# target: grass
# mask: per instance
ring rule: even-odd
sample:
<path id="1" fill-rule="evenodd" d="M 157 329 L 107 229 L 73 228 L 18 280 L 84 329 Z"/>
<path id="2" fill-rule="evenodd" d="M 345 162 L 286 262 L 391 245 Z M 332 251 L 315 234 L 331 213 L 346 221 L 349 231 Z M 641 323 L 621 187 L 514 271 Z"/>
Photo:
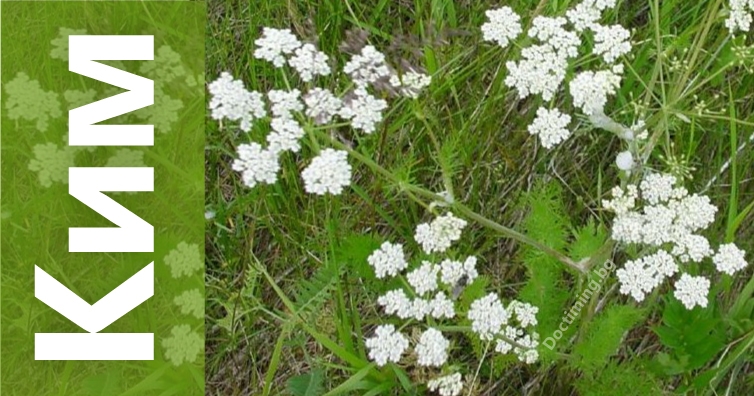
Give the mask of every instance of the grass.
<path id="1" fill-rule="evenodd" d="M 600 211 L 600 202 L 618 176 L 612 163 L 621 143 L 606 132 L 590 130 L 587 122 L 579 120 L 575 136 L 552 152 L 542 149 L 526 131 L 540 99 L 517 100 L 516 93 L 504 86 L 505 60 L 517 58 L 517 47 L 505 50 L 481 42 L 480 30 L 485 10 L 500 5 L 491 1 L 259 1 L 215 0 L 208 3 L 209 18 L 206 41 L 208 82 L 227 70 L 257 91 L 286 85 L 280 72 L 251 56 L 262 26 L 291 28 L 300 38 L 312 41 L 342 65 L 345 57 L 336 55 L 346 29 L 360 27 L 370 32 L 370 43 L 383 50 L 398 33 L 419 37 L 422 56 L 411 60 L 434 76 L 429 90 L 419 101 L 394 100 L 380 129 L 372 136 L 354 136 L 344 128 L 341 135 L 363 154 L 404 180 L 436 192 L 446 189 L 443 174 L 450 175 L 457 199 L 476 213 L 515 229 L 527 212 L 518 203 L 542 179 L 557 184 L 563 192 L 565 208 L 573 225 L 592 219 L 609 228 L 610 215 Z M 206 377 L 209 395 L 286 394 L 286 381 L 315 369 L 324 371 L 324 389 L 358 383 L 364 368 L 356 368 L 365 355 L 358 341 L 380 318 L 375 302 L 377 294 L 362 287 L 357 271 L 359 264 L 342 257 L 345 242 L 356 238 L 411 241 L 415 225 L 430 218 L 423 207 L 389 181 L 351 157 L 355 172 L 353 188 L 337 198 L 305 195 L 299 173 L 313 151 L 306 146 L 298 156 L 285 157 L 278 184 L 247 189 L 229 167 L 237 143 L 261 140 L 264 131 L 255 129 L 249 137 L 207 121 L 206 205 L 217 214 L 206 229 L 207 305 Z M 700 191 L 710 179 L 717 179 L 706 192 L 721 210 L 709 236 L 713 244 L 734 239 L 743 250 L 752 251 L 751 211 L 754 195 L 752 146 L 735 153 L 741 144 L 751 138 L 753 80 L 746 67 L 732 66 L 731 40 L 723 25 L 723 1 L 623 1 L 602 20 L 632 28 L 634 47 L 620 92 L 608 106 L 616 120 L 630 125 L 637 111 L 645 116 L 655 145 L 648 163 L 653 168 L 694 174 L 685 184 L 690 191 Z M 489 289 L 514 297 L 527 277 L 517 255 L 521 245 L 474 223 L 465 233 L 460 253 L 480 256 L 479 270 L 490 277 Z M 572 394 L 579 374 L 562 363 L 509 369 L 497 376 L 481 375 L 474 394 L 518 394 L 527 383 L 531 394 Z M 751 332 L 738 338 L 727 338 L 725 351 L 694 373 L 719 365 L 726 367 L 710 384 L 710 389 L 739 395 L 752 390 Z M 663 304 L 654 299 L 645 321 L 632 328 L 614 360 L 647 360 L 664 347 L 649 327 L 661 320 Z M 301 284 L 323 269 L 338 271 L 312 314 L 296 305 Z M 751 295 L 751 269 L 727 282 L 716 298 L 722 307 L 738 307 Z M 576 2 L 528 0 L 511 4 L 527 24 L 535 14 L 558 15 Z M 688 376 L 665 376 L 656 388 L 659 395 L 682 385 Z M 591 67 L 593 58 L 578 59 L 576 67 Z M 609 298 L 616 304 L 630 304 L 615 292 Z M 472 353 L 462 362 L 476 368 Z M 716 176 L 726 160 L 731 164 L 725 173 Z M 696 112 L 702 102 L 709 111 Z M 328 347 L 328 339 L 341 349 Z"/>

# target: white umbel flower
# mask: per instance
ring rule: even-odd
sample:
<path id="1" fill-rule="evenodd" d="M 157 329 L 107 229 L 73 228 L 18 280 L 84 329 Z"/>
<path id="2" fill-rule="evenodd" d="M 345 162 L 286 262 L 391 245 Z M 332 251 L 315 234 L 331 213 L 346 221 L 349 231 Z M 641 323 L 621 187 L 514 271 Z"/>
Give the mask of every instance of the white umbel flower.
<path id="1" fill-rule="evenodd" d="M 509 61 L 505 64 L 509 72 L 504 81 L 505 85 L 516 89 L 520 100 L 528 96 L 540 94 L 545 101 L 551 100 L 566 76 L 567 60 L 560 55 L 549 45 L 533 45 L 522 49 L 522 59 L 518 61 Z"/>
<path id="2" fill-rule="evenodd" d="M 343 71 L 348 74 L 355 84 L 359 87 L 364 88 L 369 84 L 373 84 L 382 79 L 389 79 L 392 73 L 386 63 L 384 54 L 380 52 L 372 45 L 368 45 L 363 48 L 359 54 L 353 56 L 344 66 Z"/>
<path id="3" fill-rule="evenodd" d="M 725 22 L 725 25 L 732 35 L 739 31 L 747 32 L 750 30 L 752 19 L 751 11 L 754 10 L 754 4 L 749 0 L 729 0 L 729 15 Z"/>
<path id="4" fill-rule="evenodd" d="M 729 243 L 720 246 L 718 251 L 712 258 L 713 261 L 718 271 L 731 275 L 732 275 L 746 267 L 748 264 L 745 259 L 745 252 L 737 247 L 735 244 Z"/>
<path id="5" fill-rule="evenodd" d="M 409 283 L 413 288 L 417 295 L 421 296 L 427 293 L 437 290 L 438 286 L 437 277 L 440 270 L 440 267 L 427 261 L 423 261 L 421 266 L 412 271 L 407 274 L 407 279 Z"/>
<path id="6" fill-rule="evenodd" d="M 448 355 L 448 350 L 450 343 L 442 334 L 438 329 L 430 328 L 423 332 L 418 343 L 415 348 L 416 353 L 418 358 L 417 362 L 420 366 L 431 367 L 440 367 L 447 361 Z"/>
<path id="7" fill-rule="evenodd" d="M 435 219 L 430 223 L 423 223 L 416 227 L 415 240 L 422 245 L 423 250 L 428 254 L 435 252 L 443 252 L 449 248 L 451 244 L 459 239 L 463 229 L 467 225 L 466 221 L 456 217 L 450 212 Z"/>
<path id="8" fill-rule="evenodd" d="M 289 91 L 277 90 L 272 90 L 268 92 L 268 97 L 271 103 L 271 111 L 274 116 L 281 118 L 292 118 L 292 112 L 298 112 L 302 111 L 304 107 L 300 99 L 301 92 L 298 89 L 294 89 Z"/>
<path id="9" fill-rule="evenodd" d="M 344 101 L 345 105 L 341 108 L 340 115 L 343 119 L 351 120 L 351 124 L 354 129 L 362 130 L 365 134 L 371 134 L 376 130 L 376 126 L 383 118 L 382 111 L 387 108 L 387 102 L 368 93 L 365 88 L 358 89 Z"/>
<path id="10" fill-rule="evenodd" d="M 707 278 L 699 276 L 691 276 L 684 273 L 681 277 L 675 284 L 674 296 L 689 310 L 693 309 L 697 305 L 703 308 L 707 308 L 710 282 Z"/>
<path id="11" fill-rule="evenodd" d="M 505 6 L 500 8 L 487 10 L 485 14 L 488 20 L 481 27 L 484 41 L 489 41 L 497 43 L 501 47 L 506 48 L 508 44 L 522 33 L 521 20 L 520 16 L 513 11 L 511 7 Z"/>
<path id="12" fill-rule="evenodd" d="M 396 330 L 394 325 L 381 325 L 376 328 L 374 337 L 366 339 L 365 345 L 369 352 L 369 358 L 373 360 L 379 367 L 383 366 L 389 362 L 398 362 L 402 355 L 409 345 L 408 339 L 402 334 Z"/>
<path id="13" fill-rule="evenodd" d="M 604 108 L 607 102 L 608 97 L 615 95 L 621 81 L 622 65 L 616 65 L 610 70 L 603 70 L 595 72 L 591 71 L 583 71 L 577 74 L 571 81 L 569 85 L 569 90 L 573 99 L 574 106 L 581 108 L 584 114 L 589 115 L 593 115 L 604 114 Z"/>
<path id="14" fill-rule="evenodd" d="M 601 12 L 594 4 L 594 0 L 586 0 L 578 4 L 566 12 L 567 17 L 577 32 L 582 32 L 587 29 L 593 29 L 597 23 L 601 16 Z"/>
<path id="15" fill-rule="evenodd" d="M 331 70 L 328 64 L 328 56 L 320 51 L 318 51 L 314 45 L 308 43 L 295 50 L 294 56 L 291 57 L 288 61 L 289 65 L 296 70 L 303 81 L 310 82 L 315 76 L 325 76 L 330 74 Z"/>
<path id="16" fill-rule="evenodd" d="M 347 160 L 347 152 L 328 148 L 321 151 L 319 155 L 313 159 L 309 166 L 302 171 L 301 175 L 305 183 L 305 190 L 309 193 L 320 195 L 328 193 L 335 195 L 340 195 L 345 187 L 349 186 L 351 182 L 351 167 Z"/>
<path id="17" fill-rule="evenodd" d="M 481 339 L 488 341 L 493 339 L 495 334 L 499 332 L 504 325 L 508 323 L 511 313 L 505 309 L 496 293 L 489 293 L 489 294 L 472 302 L 467 315 L 472 324 L 472 331 L 478 334 Z"/>
<path id="18" fill-rule="evenodd" d="M 277 174 L 280 169 L 279 156 L 277 152 L 264 149 L 257 143 L 239 145 L 237 149 L 238 158 L 232 162 L 232 169 L 241 173 L 244 184 L 249 187 L 254 188 L 258 183 L 273 184 L 277 182 Z"/>
<path id="19" fill-rule="evenodd" d="M 593 26 L 595 44 L 593 50 L 594 54 L 602 56 L 606 63 L 614 63 L 619 57 L 628 53 L 631 51 L 630 32 L 620 25 L 605 26 L 599 25 Z"/>
<path id="20" fill-rule="evenodd" d="M 272 131 L 267 135 L 268 147 L 268 151 L 279 153 L 286 151 L 298 152 L 301 148 L 299 140 L 304 137 L 305 132 L 301 126 L 296 121 L 291 118 L 274 117 L 271 122 L 271 127 Z"/>
<path id="21" fill-rule="evenodd" d="M 322 125 L 330 122 L 334 116 L 340 112 L 343 105 L 342 100 L 334 95 L 331 91 L 317 87 L 307 93 L 303 98 L 306 105 L 306 109 L 305 114 L 314 120 L 315 124 Z"/>
<path id="22" fill-rule="evenodd" d="M 629 151 L 624 151 L 619 153 L 616 157 L 616 164 L 620 170 L 625 171 L 630 171 L 634 165 L 634 161 L 632 153 Z"/>
<path id="23" fill-rule="evenodd" d="M 611 190 L 612 200 L 603 200 L 602 204 L 604 208 L 620 215 L 624 214 L 635 208 L 638 195 L 638 188 L 634 185 L 628 185 L 625 190 L 619 186 L 616 186 Z"/>
<path id="24" fill-rule="evenodd" d="M 459 396 L 463 389 L 463 383 L 461 373 L 456 373 L 430 380 L 427 385 L 430 392 L 437 392 L 441 396 Z"/>
<path id="25" fill-rule="evenodd" d="M 626 262 L 623 268 L 618 269 L 616 272 L 620 285 L 620 293 L 629 295 L 639 302 L 643 301 L 646 295 L 650 293 L 661 283 L 667 278 L 673 275 L 678 271 L 678 267 L 672 256 L 664 250 L 660 250 L 656 253 L 636 260 Z"/>
<path id="26" fill-rule="evenodd" d="M 233 121 L 240 121 L 240 128 L 247 133 L 251 128 L 252 122 L 256 119 L 265 117 L 266 113 L 262 96 L 259 92 L 246 90 L 242 81 L 234 79 L 229 73 L 223 72 L 218 79 L 212 82 L 207 86 L 211 97 L 209 104 L 212 118 L 219 121 L 225 119 Z"/>
<path id="27" fill-rule="evenodd" d="M 414 71 L 408 71 L 401 76 L 395 75 L 391 76 L 389 84 L 398 89 L 401 95 L 414 99 L 418 98 L 423 90 L 431 84 L 431 76 Z"/>
<path id="28" fill-rule="evenodd" d="M 375 250 L 367 259 L 368 263 L 374 268 L 376 277 L 381 279 L 387 277 L 392 277 L 396 275 L 407 267 L 407 262 L 403 250 L 403 246 L 400 244 L 393 244 L 389 242 L 384 242 L 379 249 Z"/>
<path id="29" fill-rule="evenodd" d="M 279 68 L 284 66 L 286 61 L 286 56 L 290 55 L 302 45 L 289 29 L 279 29 L 264 27 L 262 36 L 254 41 L 257 46 L 254 52 L 254 58 L 261 59 L 271 62 L 275 67 Z"/>
<path id="30" fill-rule="evenodd" d="M 454 317 L 455 313 L 454 304 L 452 300 L 450 300 L 444 292 L 438 292 L 435 296 L 430 302 L 431 311 L 430 313 L 433 318 L 438 319 L 447 318 L 449 319 Z"/>
<path id="31" fill-rule="evenodd" d="M 532 25 L 528 33 L 529 37 L 537 39 L 551 47 L 560 58 L 564 59 L 573 58 L 578 55 L 578 48 L 581 44 L 579 37 L 574 33 L 563 28 L 567 21 L 565 18 L 561 17 L 552 18 L 552 17 L 538 16 L 532 21 Z"/>
<path id="32" fill-rule="evenodd" d="M 384 308 L 386 313 L 389 315 L 395 315 L 402 319 L 406 319 L 414 316 L 413 309 L 413 303 L 402 289 L 395 289 L 387 292 L 378 298 L 378 305 Z"/>
<path id="33" fill-rule="evenodd" d="M 550 149 L 564 141 L 570 136 L 571 132 L 567 127 L 571 120 L 570 115 L 561 113 L 557 108 L 551 110 L 541 107 L 536 111 L 536 116 L 532 123 L 528 127 L 529 134 L 538 135 L 541 143 L 543 147 Z"/>
<path id="34" fill-rule="evenodd" d="M 521 302 L 516 300 L 509 302 L 508 311 L 512 310 L 515 314 L 517 319 L 522 327 L 536 326 L 538 322 L 536 316 L 539 310 L 539 308 L 528 303 Z"/>
<path id="35" fill-rule="evenodd" d="M 440 264 L 441 281 L 446 285 L 453 287 L 465 276 L 467 284 L 473 282 L 478 277 L 478 273 L 476 269 L 476 264 L 477 260 L 476 257 L 470 256 L 463 262 L 449 259 L 443 260 Z"/>

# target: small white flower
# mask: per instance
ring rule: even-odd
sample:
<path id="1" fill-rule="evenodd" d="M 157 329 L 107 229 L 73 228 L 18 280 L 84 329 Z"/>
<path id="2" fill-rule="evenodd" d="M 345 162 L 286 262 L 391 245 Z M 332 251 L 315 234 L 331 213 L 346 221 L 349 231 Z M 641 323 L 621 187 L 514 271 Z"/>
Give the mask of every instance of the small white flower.
<path id="1" fill-rule="evenodd" d="M 259 144 L 255 143 L 239 145 L 237 149 L 238 158 L 233 161 L 231 165 L 232 169 L 242 174 L 242 179 L 244 184 L 251 188 L 255 187 L 258 183 L 273 184 L 277 182 L 277 174 L 280 169 L 279 156 L 277 152 L 263 149 Z"/>
<path id="2" fill-rule="evenodd" d="M 291 113 L 295 111 L 298 112 L 303 110 L 304 106 L 300 99 L 301 92 L 297 89 L 294 89 L 289 91 L 277 90 L 272 90 L 268 92 L 268 97 L 271 103 L 271 111 L 274 116 L 284 118 L 288 118 L 293 117 Z"/>
<path id="3" fill-rule="evenodd" d="M 344 119 L 351 120 L 351 124 L 353 128 L 361 130 L 367 134 L 372 134 L 376 129 L 376 125 L 383 120 L 382 111 L 387 108 L 387 103 L 384 99 L 379 99 L 370 94 L 364 89 L 358 89 L 344 101 L 344 105 L 340 111 L 340 116 Z"/>
<path id="4" fill-rule="evenodd" d="M 297 49 L 302 45 L 289 29 L 279 29 L 264 27 L 262 37 L 258 38 L 255 43 L 258 47 L 254 52 L 254 58 L 270 61 L 274 66 L 279 68 L 283 66 L 286 60 L 285 56 L 292 54 Z"/>
<path id="5" fill-rule="evenodd" d="M 602 204 L 605 209 L 612 211 L 617 214 L 620 215 L 627 213 L 635 207 L 638 196 L 638 188 L 634 185 L 628 185 L 625 190 L 618 186 L 616 186 L 611 190 L 612 200 L 603 200 Z"/>
<path id="6" fill-rule="evenodd" d="M 411 315 L 415 320 L 420 321 L 424 320 L 426 316 L 431 314 L 433 310 L 433 307 L 430 301 L 420 298 L 415 298 L 412 302 Z"/>
<path id="7" fill-rule="evenodd" d="M 495 334 L 497 334 L 508 321 L 510 319 L 511 313 L 505 309 L 496 293 L 491 293 L 483 297 L 475 300 L 471 305 L 467 314 L 468 318 L 472 323 L 472 331 L 478 334 L 481 339 L 488 341 L 493 339 Z"/>
<path id="8" fill-rule="evenodd" d="M 642 198 L 650 204 L 655 205 L 659 203 L 665 202 L 673 196 L 674 186 L 676 182 L 676 178 L 672 175 L 666 174 L 650 173 L 645 176 L 639 185 L 641 192 Z"/>
<path id="9" fill-rule="evenodd" d="M 533 135 L 538 135 L 543 147 L 550 149 L 564 141 L 570 136 L 571 132 L 567 127 L 571 120 L 570 115 L 561 113 L 557 108 L 551 110 L 541 107 L 536 111 L 536 116 L 531 125 L 528 126 L 529 133 Z"/>
<path id="10" fill-rule="evenodd" d="M 620 83 L 622 70 L 621 65 L 615 65 L 612 70 L 603 70 L 595 72 L 591 71 L 583 71 L 577 74 L 571 81 L 569 85 L 569 89 L 572 97 L 574 106 L 581 108 L 585 115 L 591 115 L 604 114 L 604 108 L 607 102 L 607 97 L 615 95 Z"/>
<path id="11" fill-rule="evenodd" d="M 368 45 L 361 49 L 360 54 L 354 55 L 344 66 L 343 71 L 350 76 L 354 83 L 359 87 L 364 88 L 369 84 L 373 84 L 382 79 L 389 79 L 392 73 L 385 61 L 385 56 L 372 45 Z"/>
<path id="12" fill-rule="evenodd" d="M 633 168 L 634 164 L 633 156 L 630 151 L 624 151 L 619 153 L 616 157 L 616 164 L 620 170 L 625 171 L 629 171 Z"/>
<path id="13" fill-rule="evenodd" d="M 413 71 L 408 71 L 402 76 L 395 75 L 391 76 L 390 81 L 389 81 L 392 86 L 398 89 L 402 95 L 414 99 L 418 98 L 420 94 L 431 82 L 431 76 Z"/>
<path id="14" fill-rule="evenodd" d="M 305 190 L 309 193 L 320 195 L 329 193 L 335 195 L 340 195 L 345 187 L 349 186 L 351 182 L 351 173 L 352 169 L 350 165 L 347 161 L 347 152 L 328 148 L 321 151 L 319 155 L 313 159 L 309 166 L 302 171 L 301 175 L 305 183 Z"/>
<path id="15" fill-rule="evenodd" d="M 594 25 L 592 28 L 595 32 L 594 36 L 595 42 L 593 53 L 597 55 L 601 55 L 606 63 L 613 63 L 617 58 L 630 52 L 631 48 L 631 44 L 629 40 L 630 36 L 630 32 L 626 29 L 619 25 L 606 26 Z"/>
<path id="16" fill-rule="evenodd" d="M 418 343 L 415 348 L 416 353 L 418 358 L 417 362 L 420 366 L 431 367 L 440 367 L 447 361 L 448 355 L 448 350 L 450 343 L 442 334 L 438 329 L 430 328 L 423 332 Z"/>
<path id="17" fill-rule="evenodd" d="M 415 233 L 415 240 L 422 245 L 423 250 L 428 254 L 435 252 L 443 252 L 449 248 L 451 244 L 459 239 L 463 229 L 467 225 L 466 221 L 455 217 L 452 213 L 448 213 L 435 219 L 430 223 L 423 223 L 418 226 Z"/>
<path id="18" fill-rule="evenodd" d="M 389 315 L 395 315 L 402 319 L 406 319 L 413 316 L 413 303 L 402 289 L 395 289 L 397 290 L 392 290 L 383 295 L 378 298 L 378 305 L 384 308 L 386 313 Z"/>
<path id="19" fill-rule="evenodd" d="M 280 153 L 286 151 L 298 152 L 301 147 L 299 141 L 305 136 L 305 132 L 301 126 L 296 121 L 291 118 L 274 117 L 271 122 L 271 127 L 272 131 L 267 135 L 268 149 L 271 153 Z"/>
<path id="20" fill-rule="evenodd" d="M 438 292 L 435 296 L 430 302 L 431 310 L 431 316 L 436 319 L 447 318 L 449 319 L 454 317 L 455 315 L 454 303 L 447 296 L 444 292 Z"/>
<path id="21" fill-rule="evenodd" d="M 430 392 L 438 392 L 440 396 L 459 396 L 463 389 L 463 383 L 461 373 L 456 373 L 430 380 L 427 385 Z"/>
<path id="22" fill-rule="evenodd" d="M 211 97 L 209 104 L 209 108 L 211 111 L 211 117 L 216 120 L 227 119 L 233 121 L 240 121 L 240 128 L 247 133 L 251 128 L 252 122 L 256 119 L 265 117 L 266 113 L 262 96 L 259 92 L 246 90 L 241 80 L 235 80 L 228 72 L 223 72 L 218 79 L 212 82 L 207 86 Z"/>
<path id="23" fill-rule="evenodd" d="M 536 326 L 538 322 L 536 316 L 539 310 L 539 308 L 528 303 L 521 302 L 516 300 L 514 300 L 509 303 L 507 310 L 510 311 L 514 311 L 517 319 L 522 327 Z"/>
<path id="24" fill-rule="evenodd" d="M 730 7 L 729 15 L 725 22 L 726 29 L 727 27 L 732 35 L 738 31 L 748 32 L 750 29 L 752 21 L 752 17 L 751 12 L 754 8 L 754 4 L 749 0 L 729 0 L 729 9 Z"/>
<path id="25" fill-rule="evenodd" d="M 379 367 L 383 366 L 389 362 L 398 362 L 402 355 L 409 345 L 408 339 L 402 334 L 396 330 L 394 325 L 381 325 L 376 328 L 374 337 L 366 339 L 365 345 L 369 351 L 369 358 L 374 361 Z"/>
<path id="26" fill-rule="evenodd" d="M 522 55 L 523 59 L 517 62 L 513 61 L 505 62 L 508 73 L 504 81 L 505 85 L 516 89 L 521 100 L 527 96 L 541 94 L 543 100 L 548 101 L 552 99 L 566 75 L 567 60 L 558 53 L 549 45 L 544 45 L 533 45 L 522 49 Z"/>
<path id="27" fill-rule="evenodd" d="M 729 243 L 720 246 L 717 253 L 713 257 L 712 259 L 718 271 L 731 275 L 745 268 L 748 264 L 745 259 L 745 252 L 737 247 L 735 244 Z"/>
<path id="28" fill-rule="evenodd" d="M 564 59 L 577 57 L 578 53 L 578 48 L 581 44 L 581 41 L 575 32 L 568 31 L 563 28 L 567 21 L 565 18 L 561 17 L 551 18 L 553 17 L 538 16 L 532 21 L 532 25 L 528 33 L 529 37 L 537 39 L 551 47 L 560 58 Z"/>
<path id="29" fill-rule="evenodd" d="M 587 29 L 592 29 L 594 25 L 596 25 L 601 16 L 600 10 L 594 5 L 594 1 L 590 0 L 586 0 L 581 3 L 577 4 L 574 8 L 570 9 L 565 14 L 577 32 L 581 32 Z"/>
<path id="30" fill-rule="evenodd" d="M 317 50 L 315 46 L 307 43 L 295 50 L 294 56 L 289 59 L 288 62 L 290 66 L 297 70 L 302 80 L 306 82 L 310 81 L 316 76 L 325 76 L 330 74 L 331 70 L 328 64 L 328 56 L 325 54 Z"/>
<path id="31" fill-rule="evenodd" d="M 308 92 L 303 98 L 306 105 L 305 115 L 313 119 L 316 124 L 321 125 L 330 122 L 335 115 L 339 114 L 343 105 L 342 100 L 334 95 L 331 91 L 317 87 Z"/>
<path id="32" fill-rule="evenodd" d="M 427 293 L 437 290 L 438 286 L 437 277 L 440 270 L 440 267 L 427 261 L 423 261 L 421 266 L 412 271 L 407 274 L 407 279 L 409 283 L 413 288 L 417 295 L 421 296 Z"/>
<path id="33" fill-rule="evenodd" d="M 675 284 L 674 296 L 683 303 L 686 308 L 690 310 L 694 308 L 698 304 L 701 308 L 706 308 L 708 304 L 708 297 L 710 285 L 710 280 L 700 276 L 696 277 L 683 273 L 681 277 Z"/>
<path id="34" fill-rule="evenodd" d="M 489 20 L 481 26 L 484 41 L 490 41 L 495 42 L 501 47 L 507 47 L 509 43 L 522 33 L 521 20 L 520 16 L 514 12 L 509 6 L 504 6 L 500 8 L 487 10 L 485 14 Z"/>
<path id="35" fill-rule="evenodd" d="M 407 262 L 403 250 L 403 246 L 400 244 L 393 244 L 389 242 L 384 242 L 379 249 L 375 250 L 367 259 L 368 263 L 374 268 L 376 277 L 381 279 L 389 276 L 391 277 L 396 275 L 407 267 Z"/>

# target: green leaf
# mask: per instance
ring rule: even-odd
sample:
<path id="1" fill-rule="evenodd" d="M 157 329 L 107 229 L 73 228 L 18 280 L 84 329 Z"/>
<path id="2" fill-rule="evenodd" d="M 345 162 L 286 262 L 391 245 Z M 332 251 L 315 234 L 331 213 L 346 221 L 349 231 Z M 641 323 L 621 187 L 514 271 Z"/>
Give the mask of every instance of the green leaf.
<path id="1" fill-rule="evenodd" d="M 290 378 L 287 382 L 287 390 L 294 396 L 321 396 L 324 392 L 324 372 L 320 369 L 315 369 L 308 373 L 300 375 Z"/>
<path id="2" fill-rule="evenodd" d="M 575 363 L 578 367 L 586 372 L 591 373 L 600 370 L 605 364 L 609 357 L 616 353 L 626 332 L 630 329 L 644 317 L 645 312 L 638 308 L 626 305 L 614 305 L 608 307 L 602 314 L 595 318 L 593 323 L 589 327 L 587 334 L 574 348 L 573 354 L 577 359 Z"/>

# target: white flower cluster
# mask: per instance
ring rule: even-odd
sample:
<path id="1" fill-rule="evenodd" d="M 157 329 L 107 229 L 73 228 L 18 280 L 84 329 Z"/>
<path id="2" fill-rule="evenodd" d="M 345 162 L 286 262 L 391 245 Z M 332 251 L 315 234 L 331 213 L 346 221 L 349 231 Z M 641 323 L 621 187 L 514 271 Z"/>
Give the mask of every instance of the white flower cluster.
<path id="1" fill-rule="evenodd" d="M 628 261 L 616 274 L 621 285 L 620 292 L 631 296 L 639 303 L 666 279 L 681 271 L 678 263 L 700 262 L 710 257 L 718 271 L 731 275 L 744 268 L 747 264 L 744 258 L 745 253 L 732 244 L 721 245 L 715 253 L 706 237 L 699 234 L 713 222 L 717 209 L 710 201 L 708 197 L 689 193 L 685 188 L 676 186 L 677 179 L 672 175 L 648 173 L 638 186 L 630 185 L 625 188 L 615 187 L 612 191 L 613 199 L 603 201 L 603 207 L 615 213 L 612 230 L 612 238 L 620 243 L 642 245 L 652 248 L 654 252 L 635 260 Z M 692 277 L 684 273 L 676 284 L 676 296 L 690 310 L 696 305 L 706 307 L 710 281 L 703 277 Z M 638 208 L 640 200 L 644 204 Z"/>
<path id="2" fill-rule="evenodd" d="M 398 362 L 405 351 L 409 346 L 408 338 L 395 329 L 394 325 L 389 324 L 387 325 L 381 325 L 376 328 L 374 337 L 366 339 L 365 345 L 369 351 L 369 358 L 376 362 L 378 366 L 383 366 L 389 362 Z"/>
<path id="3" fill-rule="evenodd" d="M 539 309 L 527 303 L 513 300 L 505 307 L 496 293 L 490 293 L 485 296 L 474 301 L 471 305 L 467 315 L 472 325 L 472 330 L 484 341 L 495 341 L 495 350 L 500 353 L 506 354 L 512 351 L 520 361 L 531 364 L 538 360 L 539 354 L 536 348 L 539 346 L 539 334 L 530 328 L 537 325 L 536 315 Z"/>
<path id="4" fill-rule="evenodd" d="M 593 54 L 600 56 L 605 63 L 612 64 L 621 56 L 631 51 L 630 32 L 619 25 L 604 26 L 598 23 L 604 10 L 615 7 L 616 0 L 584 0 L 566 12 L 566 17 L 535 16 L 526 35 L 535 40 L 531 45 L 522 49 L 520 61 L 507 61 L 506 66 L 508 73 L 504 81 L 507 87 L 515 88 L 521 99 L 534 95 L 540 95 L 544 101 L 552 100 L 565 80 L 570 59 L 577 58 L 582 41 L 579 35 L 590 31 L 594 38 Z M 623 68 L 619 65 L 613 65 L 610 69 L 598 71 L 580 71 L 569 83 L 569 91 L 573 98 L 573 104 L 588 115 L 602 114 L 608 97 L 614 95 L 621 79 Z M 510 7 L 506 6 L 498 9 L 488 10 L 486 14 L 488 19 L 481 27 L 484 39 L 505 47 L 522 32 L 520 18 Z M 538 135 L 543 146 L 549 149 L 566 140 L 571 135 L 566 126 L 570 121 L 570 116 L 562 114 L 559 110 L 542 107 L 537 111 L 537 116 L 528 130 L 532 135 Z M 569 23 L 573 30 L 566 28 Z"/>
<path id="5" fill-rule="evenodd" d="M 306 130 L 300 122 L 303 117 L 317 125 L 331 123 L 336 116 L 349 122 L 353 128 L 368 134 L 375 132 L 389 103 L 369 92 L 369 86 L 385 82 L 404 96 L 415 98 L 430 84 L 430 77 L 412 70 L 399 77 L 386 62 L 384 55 L 372 46 L 365 46 L 345 64 L 343 71 L 357 88 L 340 96 L 327 89 L 315 86 L 304 93 L 297 89 L 270 90 L 266 95 L 246 88 L 241 80 L 234 79 L 228 72 L 222 72 L 218 79 L 209 84 L 211 118 L 219 121 L 226 120 L 239 123 L 241 131 L 250 132 L 256 120 L 269 117 L 264 96 L 269 101 L 270 131 L 266 138 L 268 145 L 264 147 L 258 143 L 242 144 L 237 147 L 237 157 L 232 164 L 233 169 L 239 172 L 245 185 L 253 187 L 260 183 L 274 184 L 278 178 L 280 156 L 287 151 L 298 152 L 301 148 L 301 139 L 306 136 Z M 313 44 L 303 43 L 289 30 L 264 27 L 261 38 L 256 39 L 255 58 L 268 61 L 278 68 L 288 65 L 296 71 L 303 82 L 311 83 L 317 76 L 326 76 L 332 73 L 327 55 L 317 50 Z M 345 152 L 325 148 L 302 173 L 306 191 L 315 194 L 341 194 L 344 188 L 350 184 L 351 168 L 347 161 Z"/>
<path id="6" fill-rule="evenodd" d="M 730 7 L 729 15 L 725 22 L 726 28 L 733 34 L 739 31 L 748 32 L 750 29 L 752 21 L 752 17 L 751 13 L 754 12 L 754 1 L 748 0 L 729 0 L 729 9 Z"/>
<path id="7" fill-rule="evenodd" d="M 430 392 L 437 392 L 441 396 L 457 396 L 461 394 L 463 387 L 462 377 L 460 373 L 454 373 L 454 374 L 443 376 L 429 381 L 427 385 Z"/>
<path id="8" fill-rule="evenodd" d="M 422 247 L 425 253 L 430 254 L 434 252 L 443 252 L 449 248 L 451 244 L 459 239 L 462 231 L 468 223 L 465 220 L 457 218 L 450 212 L 445 215 L 439 217 L 435 219 L 430 223 L 423 223 L 417 226 L 415 233 L 415 239 Z"/>

